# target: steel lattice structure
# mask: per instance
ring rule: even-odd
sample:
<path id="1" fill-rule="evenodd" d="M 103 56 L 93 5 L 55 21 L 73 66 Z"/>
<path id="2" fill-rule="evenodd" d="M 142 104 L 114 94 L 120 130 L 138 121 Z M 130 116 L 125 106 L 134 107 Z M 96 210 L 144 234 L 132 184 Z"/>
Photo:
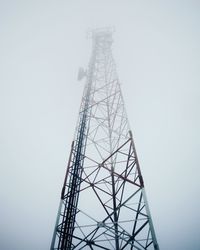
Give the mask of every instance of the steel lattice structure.
<path id="1" fill-rule="evenodd" d="M 72 143 L 70 155 L 61 195 L 61 199 L 54 233 L 51 246 L 51 249 L 65 250 L 77 249 L 91 249 L 95 250 L 104 249 L 109 250 L 114 249 L 118 250 L 121 249 L 159 249 L 156 238 L 149 210 L 144 188 L 144 184 L 139 165 L 132 134 L 128 122 L 116 69 L 111 50 L 112 40 L 112 32 L 110 29 L 94 30 L 92 36 L 93 45 L 91 58 L 86 75 L 86 83 L 80 108 L 79 117 L 74 140 Z"/>

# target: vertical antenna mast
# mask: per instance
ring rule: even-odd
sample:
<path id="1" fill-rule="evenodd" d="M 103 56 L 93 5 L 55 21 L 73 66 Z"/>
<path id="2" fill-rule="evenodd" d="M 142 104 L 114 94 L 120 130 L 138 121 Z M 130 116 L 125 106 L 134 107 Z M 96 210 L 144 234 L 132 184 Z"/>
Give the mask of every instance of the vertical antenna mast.
<path id="1" fill-rule="evenodd" d="M 51 250 L 92 249 L 96 250 L 101 249 L 114 250 L 131 249 L 138 249 L 159 250 L 147 201 L 144 188 L 144 184 L 135 148 L 133 137 L 129 126 L 119 83 L 111 50 L 112 40 L 112 31 L 109 29 L 99 29 L 92 32 L 93 47 L 86 80 L 86 84 L 82 99 L 78 122 L 74 140 L 72 143 L 70 155 L 67 169 L 61 194 L 61 199 L 54 232 L 51 245 Z"/>

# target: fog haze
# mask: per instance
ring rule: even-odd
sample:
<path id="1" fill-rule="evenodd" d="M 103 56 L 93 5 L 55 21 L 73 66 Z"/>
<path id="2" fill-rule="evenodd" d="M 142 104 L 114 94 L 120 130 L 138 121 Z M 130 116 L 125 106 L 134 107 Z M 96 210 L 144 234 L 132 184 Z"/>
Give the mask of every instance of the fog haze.
<path id="1" fill-rule="evenodd" d="M 159 245 L 161 250 L 200 250 L 199 232 L 200 228 L 200 203 L 199 199 L 200 183 L 199 157 L 200 135 L 199 131 L 200 123 L 200 76 L 199 72 L 200 62 L 200 2 L 192 0 L 158 1 L 113 0 L 107 1 L 88 0 L 78 1 L 62 0 L 50 1 L 0 0 L 0 109 L 1 113 L 0 134 L 1 141 L 0 176 L 0 195 L 1 199 L 0 214 L 0 250 L 44 250 L 49 249 L 58 207 L 61 189 L 70 148 L 75 129 L 84 83 L 76 81 L 79 66 L 87 68 L 91 52 L 91 41 L 87 36 L 87 30 L 102 27 L 112 27 L 116 30 L 113 34 L 114 42 L 112 48 L 130 125 L 133 132 L 150 208 Z"/>

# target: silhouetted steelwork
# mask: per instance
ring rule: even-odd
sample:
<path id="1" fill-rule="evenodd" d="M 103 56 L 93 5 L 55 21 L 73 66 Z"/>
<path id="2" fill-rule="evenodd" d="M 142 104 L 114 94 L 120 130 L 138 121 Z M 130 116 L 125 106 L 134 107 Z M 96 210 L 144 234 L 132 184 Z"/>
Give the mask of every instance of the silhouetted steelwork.
<path id="1" fill-rule="evenodd" d="M 80 69 L 79 79 L 82 79 L 86 74 L 86 83 L 79 114 L 79 119 L 74 140 L 72 143 L 68 165 L 61 194 L 61 199 L 54 233 L 51 246 L 51 249 L 65 250 L 77 249 L 91 249 L 95 250 L 102 249 L 110 250 L 135 249 L 159 249 L 156 238 L 145 194 L 144 184 L 136 152 L 132 134 L 129 126 L 119 83 L 111 51 L 112 37 L 112 31 L 109 29 L 102 29 L 98 30 L 94 30 L 91 34 L 93 42 L 92 54 L 87 73 Z"/>

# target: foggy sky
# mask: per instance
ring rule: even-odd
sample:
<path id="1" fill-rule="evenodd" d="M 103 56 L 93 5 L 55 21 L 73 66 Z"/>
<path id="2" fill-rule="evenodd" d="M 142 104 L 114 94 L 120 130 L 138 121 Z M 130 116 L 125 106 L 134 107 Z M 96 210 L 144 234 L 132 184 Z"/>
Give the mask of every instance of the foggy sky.
<path id="1" fill-rule="evenodd" d="M 12 0 L 0 0 L 0 108 L 1 112 L 0 135 L 1 140 L 0 177 L 0 250 L 44 250 L 49 249 L 71 143 L 73 139 L 84 82 L 77 82 L 77 74 L 79 66 L 87 67 L 91 52 L 91 40 L 87 38 L 87 29 L 110 26 L 115 28 L 113 48 L 113 54 L 122 88 L 126 109 L 133 134 L 144 180 L 149 204 L 157 237 L 161 250 L 200 250 L 199 234 L 200 230 L 200 202 L 199 198 L 200 186 L 199 154 L 200 138 L 200 114 L 199 110 L 200 100 L 199 72 L 200 60 L 200 2 L 192 0 L 157 1 L 113 0 L 73 0 L 42 0 L 38 1 Z"/>

